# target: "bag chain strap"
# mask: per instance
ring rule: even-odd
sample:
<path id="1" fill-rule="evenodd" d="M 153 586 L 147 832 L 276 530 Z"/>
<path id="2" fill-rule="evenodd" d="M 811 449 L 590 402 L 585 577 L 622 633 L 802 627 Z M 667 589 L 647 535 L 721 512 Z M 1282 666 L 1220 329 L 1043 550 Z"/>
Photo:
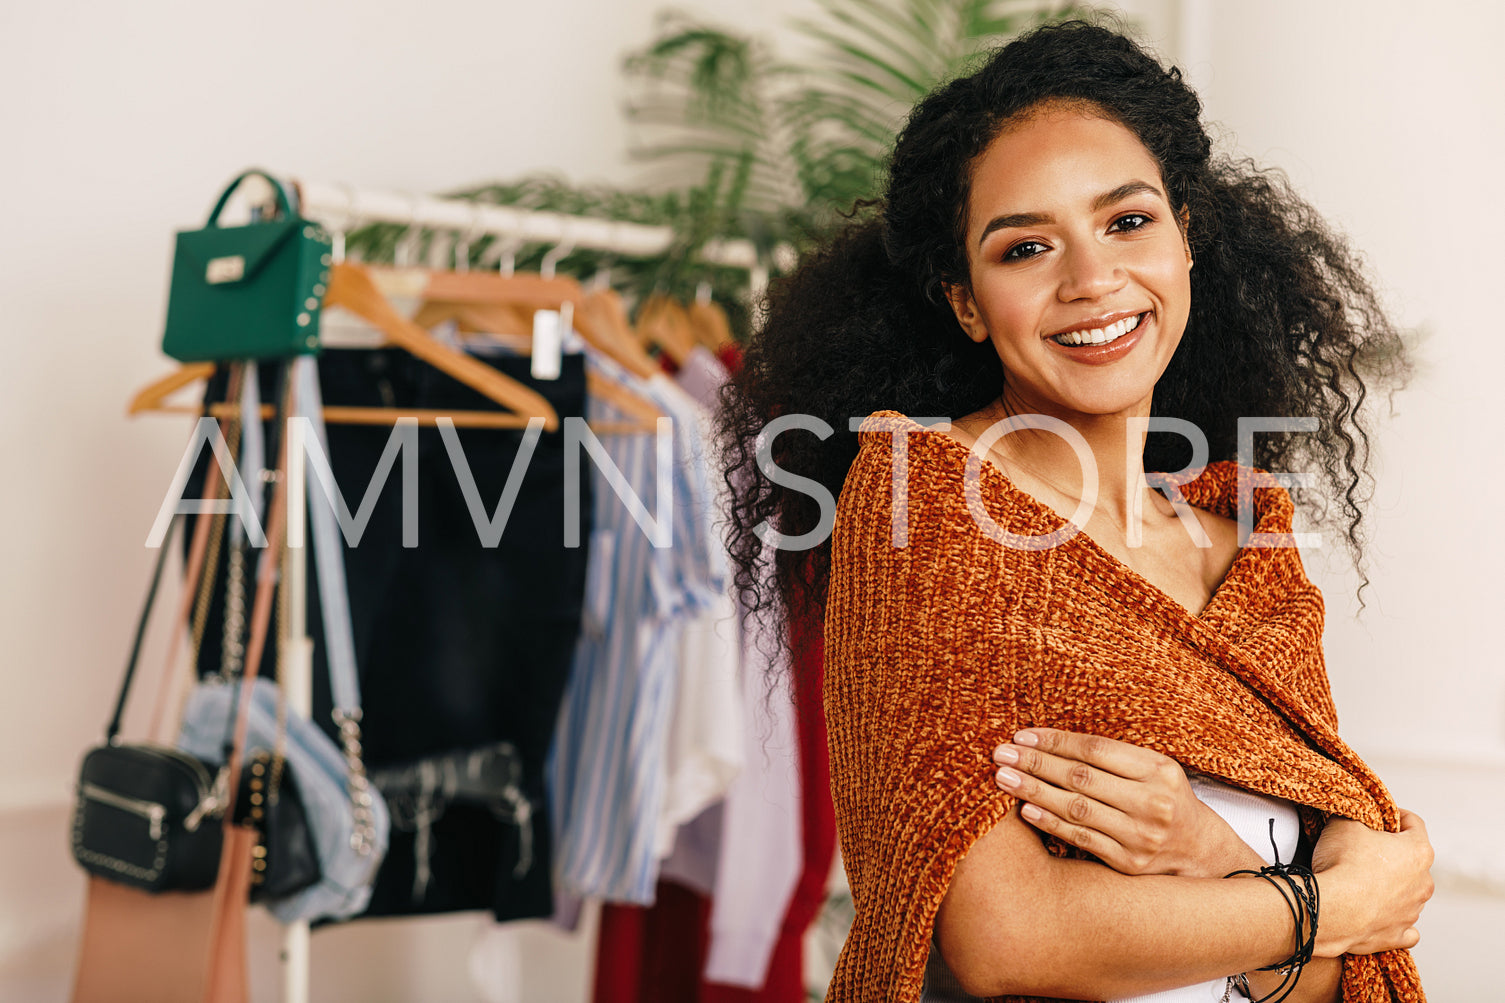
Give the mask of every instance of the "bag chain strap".
<path id="1" fill-rule="evenodd" d="M 288 711 L 286 693 L 285 666 L 289 643 L 288 633 L 291 597 L 288 587 L 288 549 L 284 538 L 279 561 L 281 571 L 278 589 L 278 601 L 276 609 L 277 629 L 277 646 L 275 658 L 275 671 L 277 691 L 277 727 L 268 792 L 269 803 L 276 803 L 285 766 Z"/>
<path id="2" fill-rule="evenodd" d="M 333 713 L 347 767 L 353 824 L 350 847 L 363 856 L 371 854 L 376 844 L 374 801 L 362 757 L 360 710 L 336 709 Z M 284 672 L 288 637 L 290 592 L 286 587 L 287 547 L 284 539 L 279 546 L 278 564 L 281 571 L 275 610 L 277 622 L 276 677 L 278 696 L 278 719 L 277 738 L 263 800 L 268 807 L 277 801 L 285 765 L 287 709 Z M 245 612 L 244 555 L 240 547 L 230 546 L 221 675 L 227 682 L 241 675 L 245 651 L 242 639 L 246 620 Z M 195 655 L 202 635 L 210 588 L 202 590 L 196 611 Z M 209 568 L 217 559 L 224 517 L 219 517 L 211 528 Z M 234 422 L 231 438 L 232 451 L 238 443 L 239 421 Z M 259 818 L 261 805 L 253 805 L 252 818 Z"/>
<path id="3" fill-rule="evenodd" d="M 223 625 L 221 666 L 219 676 L 220 681 L 228 682 L 240 676 L 245 652 L 244 639 L 246 624 L 245 558 L 243 545 L 232 544 L 228 554 L 228 562 L 225 607 Z"/>
<path id="4" fill-rule="evenodd" d="M 190 626 L 191 634 L 189 664 L 196 676 L 208 618 L 208 611 L 214 590 L 219 555 L 224 543 L 224 531 L 230 517 L 227 513 L 199 513 L 199 518 L 209 520 L 209 534 L 207 551 L 202 568 Z M 217 772 L 208 799 L 197 808 L 212 817 L 221 817 L 230 799 L 228 788 L 230 778 L 228 758 Z M 239 463 L 240 452 L 240 424 L 238 416 L 225 420 L 226 442 L 232 467 Z M 215 484 L 212 494 L 216 502 L 230 496 L 230 486 L 217 464 L 211 461 L 205 479 Z M 244 370 L 242 363 L 235 362 L 228 365 L 226 402 L 237 403 Z M 230 640 L 229 613 L 233 578 L 227 581 L 225 639 Z M 227 555 L 232 575 L 239 549 L 232 542 Z M 221 676 L 225 671 L 225 661 L 230 649 L 222 644 L 221 661 Z M 242 648 L 235 657 L 241 657 L 244 653 Z M 241 587 L 243 608 L 243 577 Z"/>
<path id="5" fill-rule="evenodd" d="M 278 476 L 272 479 L 272 502 L 268 513 L 266 534 L 269 551 L 263 553 L 259 562 L 255 595 L 250 620 L 250 636 L 245 655 L 243 671 L 231 703 L 234 712 L 233 733 L 227 760 L 227 811 L 233 816 L 239 773 L 244 764 L 253 689 L 263 659 L 269 621 L 274 602 L 278 567 L 271 554 L 282 554 L 286 516 L 285 478 Z M 291 380 L 285 380 L 280 398 L 282 405 L 279 414 L 286 414 L 292 391 Z M 281 436 L 276 450 L 278 471 L 285 470 L 286 442 Z"/>
<path id="6" fill-rule="evenodd" d="M 336 708 L 332 715 L 338 727 L 343 751 L 346 760 L 354 823 L 350 847 L 362 855 L 370 855 L 375 845 L 375 818 L 372 806 L 373 799 L 362 758 L 360 710 Z"/>
<path id="7" fill-rule="evenodd" d="M 362 716 L 358 695 L 358 682 L 352 678 L 347 685 L 352 706 L 340 707 L 342 692 L 340 668 L 354 653 L 344 650 L 351 644 L 348 637 L 340 644 L 340 620 L 344 620 L 344 630 L 349 631 L 347 598 L 343 617 L 332 616 L 327 589 L 331 583 L 343 583 L 344 573 L 338 542 L 331 547 L 319 545 L 321 539 L 327 544 L 337 539 L 332 520 L 316 515 L 313 520 L 316 560 L 328 560 L 332 566 L 318 568 L 325 614 L 326 653 L 334 706 L 331 716 L 337 728 L 347 770 L 347 784 L 352 810 L 351 848 L 362 856 L 371 856 L 377 847 L 375 796 L 363 762 L 361 720 Z M 304 407 L 318 435 L 322 436 L 321 395 L 313 357 L 304 356 L 295 362 L 301 389 L 300 406 Z M 354 666 L 349 663 L 348 668 L 353 676 Z"/>
<path id="8" fill-rule="evenodd" d="M 258 887 L 265 882 L 270 863 L 269 856 L 270 831 L 263 831 L 269 823 L 267 816 L 278 803 L 285 762 L 286 724 L 285 696 L 282 692 L 283 666 L 287 646 L 285 634 L 287 606 L 286 573 L 279 576 L 275 614 L 277 623 L 276 672 L 278 687 L 278 727 L 274 749 L 264 757 L 257 757 L 250 762 L 250 798 L 249 817 L 257 831 L 257 841 L 253 851 L 251 884 Z M 246 623 L 243 548 L 236 547 L 231 550 L 226 605 L 226 653 L 234 652 L 222 661 L 222 677 L 227 681 L 238 681 L 242 675 L 244 650 L 242 639 Z M 279 471 L 262 471 L 260 482 L 277 485 Z"/>

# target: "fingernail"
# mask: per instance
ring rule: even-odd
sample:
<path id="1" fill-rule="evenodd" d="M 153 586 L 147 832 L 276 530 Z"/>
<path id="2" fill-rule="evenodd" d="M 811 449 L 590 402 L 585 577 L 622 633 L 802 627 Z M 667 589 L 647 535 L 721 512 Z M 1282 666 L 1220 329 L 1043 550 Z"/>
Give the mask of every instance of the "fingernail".
<path id="1" fill-rule="evenodd" d="M 1030 821 L 1039 821 L 1043 816 L 1043 812 L 1037 807 L 1030 804 L 1026 804 L 1021 809 L 1021 816 Z"/>
<path id="2" fill-rule="evenodd" d="M 1035 733 L 1027 731 L 1021 731 L 1015 735 L 1013 740 L 1016 744 L 1026 746 L 1037 746 L 1039 739 Z"/>
<path id="3" fill-rule="evenodd" d="M 993 757 L 994 761 L 1003 764 L 1013 764 L 1018 762 L 1019 756 L 1018 752 L 1009 746 L 1000 746 L 994 753 Z"/>
<path id="4" fill-rule="evenodd" d="M 1021 781 L 1020 775 L 1010 769 L 1000 769 L 997 773 L 997 781 L 1002 786 L 1008 788 L 1016 787 Z"/>

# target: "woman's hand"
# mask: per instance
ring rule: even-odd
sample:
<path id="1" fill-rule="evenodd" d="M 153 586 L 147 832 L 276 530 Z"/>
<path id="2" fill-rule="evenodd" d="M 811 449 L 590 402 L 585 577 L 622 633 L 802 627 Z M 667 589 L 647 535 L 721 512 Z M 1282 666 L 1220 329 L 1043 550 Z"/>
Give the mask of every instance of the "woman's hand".
<path id="1" fill-rule="evenodd" d="M 1435 857 L 1422 820 L 1417 814 L 1402 810 L 1399 833 L 1375 831 L 1356 821 L 1336 817 L 1328 822 L 1313 851 L 1312 869 L 1318 875 L 1321 903 L 1316 954 L 1329 957 L 1344 953 L 1369 954 L 1389 949 L 1413 947 L 1421 939 L 1415 925 L 1435 887 L 1428 871 Z"/>
<path id="2" fill-rule="evenodd" d="M 1169 874 L 1199 877 L 1220 877 L 1234 870 L 1264 863 L 1221 817 L 1197 799 L 1181 766 L 1170 758 L 1147 749 L 1108 738 L 1045 728 L 1030 728 L 1014 734 L 1012 743 L 999 746 L 994 752 L 999 787 L 1022 800 L 1021 817 L 1031 825 L 1093 855 L 1122 874 Z"/>

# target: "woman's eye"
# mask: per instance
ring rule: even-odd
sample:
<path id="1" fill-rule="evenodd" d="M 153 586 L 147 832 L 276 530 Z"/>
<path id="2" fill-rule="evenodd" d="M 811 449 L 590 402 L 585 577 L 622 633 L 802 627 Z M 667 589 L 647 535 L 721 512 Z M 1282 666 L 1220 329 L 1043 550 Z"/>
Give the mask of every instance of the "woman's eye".
<path id="1" fill-rule="evenodd" d="M 1152 221 L 1148 215 L 1141 213 L 1131 213 L 1120 217 L 1114 221 L 1110 229 L 1120 232 L 1138 230 Z"/>
<path id="2" fill-rule="evenodd" d="M 1023 260 L 1035 256 L 1047 249 L 1040 241 L 1025 241 L 1010 248 L 1003 256 L 1003 260 Z"/>

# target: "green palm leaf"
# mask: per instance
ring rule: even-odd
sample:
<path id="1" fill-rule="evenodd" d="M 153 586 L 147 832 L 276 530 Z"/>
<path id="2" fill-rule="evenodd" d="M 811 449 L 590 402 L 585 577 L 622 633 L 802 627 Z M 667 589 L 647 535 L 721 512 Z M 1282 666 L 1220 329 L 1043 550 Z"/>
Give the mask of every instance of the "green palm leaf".
<path id="1" fill-rule="evenodd" d="M 816 46 L 816 57 L 806 66 L 779 65 L 752 41 L 679 18 L 664 21 L 664 33 L 628 63 L 628 75 L 656 90 L 656 102 L 630 105 L 629 118 L 638 134 L 680 132 L 678 142 L 638 141 L 636 154 L 658 167 L 676 157 L 700 158 L 699 169 L 718 158 L 750 152 L 752 181 L 737 193 L 750 200 L 726 213 L 729 218 L 773 211 L 768 199 L 780 199 L 805 216 L 830 217 L 860 199 L 872 199 L 881 183 L 886 154 L 911 104 L 1003 38 L 1050 17 L 1069 13 L 1064 4 L 1045 7 L 1029 0 L 820 0 L 821 18 L 797 23 L 795 28 Z"/>

